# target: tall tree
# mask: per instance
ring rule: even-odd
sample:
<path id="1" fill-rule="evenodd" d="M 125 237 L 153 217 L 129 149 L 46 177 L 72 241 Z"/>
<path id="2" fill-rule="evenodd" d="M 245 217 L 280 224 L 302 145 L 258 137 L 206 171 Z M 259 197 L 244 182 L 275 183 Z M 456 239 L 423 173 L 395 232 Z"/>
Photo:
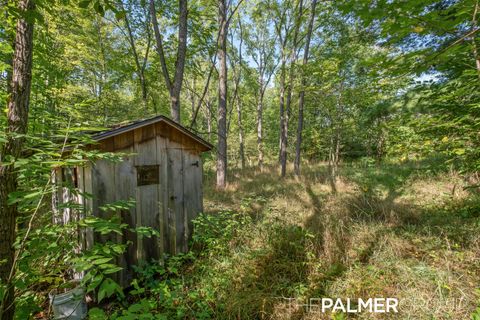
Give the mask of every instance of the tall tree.
<path id="1" fill-rule="evenodd" d="M 146 47 L 145 52 L 142 60 L 137 46 L 136 41 L 132 28 L 130 19 L 128 11 L 126 11 L 121 0 L 118 5 L 123 11 L 124 16 L 123 18 L 126 30 L 127 30 L 126 37 L 127 35 L 128 40 L 135 63 L 136 71 L 139 80 L 141 91 L 142 97 L 142 101 L 144 105 L 145 111 L 147 114 L 148 102 L 148 87 L 145 74 L 148 58 L 150 51 L 151 40 L 150 21 L 151 15 L 149 15 L 147 11 L 145 15 L 147 17 L 145 22 L 146 40 Z M 144 11 L 149 9 L 144 8 Z"/>
<path id="2" fill-rule="evenodd" d="M 237 101 L 236 105 L 237 111 L 237 116 L 239 135 L 239 154 L 241 162 L 241 169 L 245 169 L 245 161 L 244 130 L 242 120 L 242 99 L 240 93 L 236 94 Z M 243 29 L 241 19 L 240 17 L 238 21 L 239 33 L 239 66 L 237 86 L 238 86 L 241 78 L 242 68 L 242 56 L 243 34 Z"/>
<path id="3" fill-rule="evenodd" d="M 281 175 L 284 176 L 285 174 L 284 168 L 284 164 L 286 164 L 287 146 L 287 122 L 285 108 L 285 97 L 286 69 L 287 57 L 286 48 L 288 35 L 281 36 L 281 32 L 279 32 L 280 36 L 280 40 L 281 46 L 280 50 L 281 58 L 280 68 L 279 91 L 279 116 L 280 120 L 279 149 L 279 161 L 281 165 L 282 169 Z"/>
<path id="4" fill-rule="evenodd" d="M 301 78 L 301 86 L 299 94 L 298 111 L 297 140 L 296 138 L 296 152 L 294 164 L 294 171 L 297 176 L 300 174 L 301 149 L 303 128 L 303 113 L 304 109 L 305 89 L 306 83 L 304 75 L 302 69 Z M 308 26 L 305 44 L 304 54 L 302 64 L 302 68 L 304 69 L 308 63 L 310 43 L 313 30 L 317 0 L 312 0 L 311 10 L 311 14 Z"/>
<path id="5" fill-rule="evenodd" d="M 218 46 L 219 68 L 218 102 L 218 112 L 217 119 L 218 123 L 217 128 L 218 132 L 217 159 L 217 184 L 216 182 L 217 188 L 223 189 L 226 185 L 227 159 L 227 79 L 227 37 L 228 31 L 227 8 L 226 0 L 218 0 L 218 12 L 219 34 Z"/>
<path id="6" fill-rule="evenodd" d="M 179 0 L 179 12 L 178 19 L 179 23 L 178 34 L 178 43 L 175 66 L 174 78 L 172 80 L 168 71 L 163 42 L 163 38 L 158 25 L 154 0 L 150 0 L 150 11 L 152 18 L 153 26 L 155 35 L 157 52 L 159 56 L 163 76 L 165 80 L 166 86 L 170 96 L 171 112 L 171 116 L 176 122 L 180 123 L 180 94 L 183 81 L 187 44 L 187 25 L 188 13 L 187 0 Z"/>
<path id="7" fill-rule="evenodd" d="M 250 16 L 251 22 L 245 29 L 245 40 L 247 52 L 253 61 L 256 69 L 256 84 L 257 92 L 255 93 L 256 105 L 256 129 L 258 157 L 258 167 L 262 171 L 264 161 L 263 120 L 265 93 L 278 64 L 275 60 L 275 48 L 276 36 L 272 34 L 269 28 L 271 21 L 268 15 L 269 9 L 266 3 L 252 3 L 253 8 Z"/>
<path id="8" fill-rule="evenodd" d="M 290 62 L 288 79 L 288 83 L 283 85 L 286 86 L 286 99 L 285 104 L 284 117 L 281 128 L 280 149 L 281 175 L 283 178 L 286 174 L 288 138 L 288 128 L 291 111 L 292 92 L 293 88 L 295 66 L 298 52 L 298 36 L 300 29 L 301 21 L 303 13 L 303 0 L 299 0 L 296 5 L 295 11 L 293 36 L 291 42 L 289 62 Z"/>
<path id="9" fill-rule="evenodd" d="M 18 5 L 21 15 L 17 23 L 13 61 L 11 92 L 8 101 L 7 125 L 6 132 L 7 140 L 4 145 L 1 154 L 3 163 L 0 167 L 0 256 L 3 261 L 0 262 L 0 280 L 8 285 L 0 306 L 0 319 L 5 320 L 13 319 L 14 311 L 14 291 L 10 279 L 13 265 L 14 253 L 13 243 L 16 237 L 16 219 L 18 215 L 17 206 L 8 204 L 8 196 L 17 189 L 17 175 L 14 166 L 11 162 L 20 157 L 25 139 L 24 136 L 27 132 L 28 115 L 32 73 L 33 35 L 34 23 L 26 17 L 31 18 L 35 5 L 33 0 L 20 0 Z"/>
<path id="10" fill-rule="evenodd" d="M 478 128 L 474 119 L 478 119 L 478 109 L 470 107 L 477 104 L 479 100 L 480 61 L 477 50 L 479 33 L 477 22 L 479 6 L 477 0 L 440 1 L 430 0 L 418 2 L 382 1 L 372 5 L 371 1 L 361 0 L 357 1 L 350 0 L 338 4 L 341 10 L 357 16 L 362 26 L 378 32 L 378 37 L 384 39 L 382 47 L 394 48 L 395 52 L 382 62 L 389 75 L 408 75 L 412 78 L 422 76 L 431 81 L 419 81 L 406 92 L 405 99 L 411 101 L 415 99 L 415 110 L 411 107 L 409 117 L 404 117 L 407 126 L 422 127 L 429 127 L 428 133 L 424 131 L 416 137 L 424 140 L 436 139 L 440 136 L 447 137 L 437 149 L 451 159 L 452 155 L 457 163 L 461 163 L 465 171 L 478 169 L 480 163 L 479 158 Z M 394 141 L 405 146 L 410 150 L 415 145 L 402 137 Z M 387 19 L 393 15 L 396 19 Z"/>

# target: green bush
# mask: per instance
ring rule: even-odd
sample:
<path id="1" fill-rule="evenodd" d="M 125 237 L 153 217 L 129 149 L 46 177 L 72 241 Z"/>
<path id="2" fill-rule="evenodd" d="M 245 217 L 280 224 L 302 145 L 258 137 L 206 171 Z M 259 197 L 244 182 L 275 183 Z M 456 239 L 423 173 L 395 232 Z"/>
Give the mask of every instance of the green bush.
<path id="1" fill-rule="evenodd" d="M 245 226 L 252 223 L 251 217 L 246 214 L 240 213 L 234 213 L 226 211 L 213 214 L 201 214 L 193 221 L 194 225 L 194 232 L 192 238 L 194 247 L 205 255 L 213 252 L 216 254 L 220 254 L 228 252 L 231 242 L 234 240 L 238 241 L 241 233 Z"/>

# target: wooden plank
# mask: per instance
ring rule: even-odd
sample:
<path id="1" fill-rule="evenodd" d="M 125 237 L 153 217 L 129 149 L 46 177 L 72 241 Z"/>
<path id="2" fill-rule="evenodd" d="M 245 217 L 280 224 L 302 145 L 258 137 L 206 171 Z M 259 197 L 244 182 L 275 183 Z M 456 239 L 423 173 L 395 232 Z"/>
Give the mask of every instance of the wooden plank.
<path id="1" fill-rule="evenodd" d="M 114 147 L 115 151 L 119 150 L 121 153 L 122 151 L 121 150 L 127 150 L 131 147 L 133 147 L 134 139 L 134 133 L 133 131 L 130 131 L 123 133 L 113 137 L 114 139 Z M 133 150 L 133 149 L 134 148 L 130 149 Z"/>
<path id="2" fill-rule="evenodd" d="M 186 151 L 183 152 L 184 161 L 184 195 L 185 199 L 184 203 L 185 235 L 185 241 L 187 245 L 190 242 L 193 229 L 193 224 L 192 220 L 195 219 L 202 210 L 202 165 L 200 156 L 196 154 Z"/>
<path id="3" fill-rule="evenodd" d="M 53 223 L 58 224 L 62 224 L 63 209 L 60 208 L 63 203 L 62 191 L 63 189 L 62 172 L 62 168 L 58 167 L 53 170 L 52 175 L 52 183 L 55 187 L 55 192 L 53 192 L 52 197 Z"/>
<path id="4" fill-rule="evenodd" d="M 168 162 L 166 146 L 166 140 L 158 135 L 156 137 L 156 157 L 159 164 L 159 172 L 158 199 L 159 221 L 158 221 L 160 236 L 158 240 L 159 256 L 161 259 L 166 252 L 167 252 L 169 244 L 168 233 L 168 195 L 167 162 Z"/>
<path id="5" fill-rule="evenodd" d="M 141 225 L 146 227 L 150 227 L 156 230 L 159 230 L 158 221 L 159 221 L 158 206 L 158 189 L 157 185 L 149 185 L 145 186 L 138 186 L 139 192 L 139 196 L 138 200 L 141 204 Z M 155 236 L 151 237 L 144 237 L 142 241 L 143 249 L 143 259 L 149 261 L 153 259 L 158 261 L 159 257 L 158 238 Z"/>
<path id="6" fill-rule="evenodd" d="M 92 183 L 93 203 L 93 207 L 92 209 L 93 215 L 106 219 L 110 218 L 117 213 L 115 212 L 104 212 L 99 208 L 105 205 L 115 202 L 115 165 L 113 162 L 106 160 L 97 160 L 92 167 Z M 101 241 L 103 242 L 108 240 L 112 241 L 116 241 L 116 236 L 111 235 L 103 236 L 96 234 L 95 236 L 95 241 Z"/>
<path id="7" fill-rule="evenodd" d="M 169 141 L 177 143 L 181 145 L 183 149 L 186 149 L 194 151 L 207 151 L 210 149 L 193 138 L 187 135 L 178 129 L 173 127 L 169 124 L 164 122 L 159 122 L 155 124 L 157 134 L 168 139 Z"/>
<path id="8" fill-rule="evenodd" d="M 72 168 L 68 167 L 64 167 L 61 171 L 62 181 L 62 194 L 61 198 L 63 204 L 69 204 L 63 211 L 63 215 L 62 220 L 63 224 L 67 224 L 73 221 L 76 221 L 75 216 L 75 211 L 71 205 L 75 203 L 75 199 L 72 193 L 73 183 L 73 179 L 72 174 L 73 176 Z"/>
<path id="9" fill-rule="evenodd" d="M 92 166 L 93 165 L 89 164 L 83 167 L 83 188 L 82 193 L 83 193 L 82 197 L 84 197 L 85 209 L 85 215 L 87 216 L 93 214 L 93 201 L 92 196 L 93 198 L 92 183 Z M 86 235 L 85 238 L 85 244 L 86 248 L 92 248 L 94 241 L 94 236 L 93 231 L 90 227 L 85 230 Z"/>
<path id="10" fill-rule="evenodd" d="M 141 226 L 150 227 L 156 230 L 159 230 L 159 209 L 158 204 L 159 200 L 158 193 L 158 184 L 152 184 L 148 185 L 136 186 L 136 194 L 137 208 L 136 212 L 137 220 L 137 226 Z M 135 166 L 158 165 L 156 149 L 156 139 L 152 139 L 144 141 L 135 137 L 135 141 L 142 141 L 135 143 L 135 151 L 136 155 L 134 159 Z M 157 260 L 161 257 L 159 255 L 158 238 L 156 237 L 152 237 L 148 238 L 144 237 L 138 241 L 138 260 L 149 260 L 153 259 Z M 135 132 L 136 135 L 144 133 L 140 130 Z"/>
<path id="11" fill-rule="evenodd" d="M 175 198 L 173 186 L 174 176 L 173 159 L 172 161 L 170 149 L 167 147 L 167 182 L 168 186 L 167 195 L 167 231 L 166 235 L 168 239 L 168 254 L 175 254 L 176 250 L 176 243 L 175 210 Z M 167 140 L 167 145 L 168 147 L 169 142 Z"/>
<path id="12" fill-rule="evenodd" d="M 155 128 L 153 125 L 149 125 L 141 128 L 142 136 L 142 141 L 148 141 L 146 140 L 154 139 L 155 135 Z"/>
<path id="13" fill-rule="evenodd" d="M 93 205 L 93 214 L 104 219 L 109 219 L 115 216 L 119 217 L 120 213 L 116 211 L 104 211 L 99 208 L 105 205 L 114 203 L 116 200 L 116 186 L 115 163 L 107 160 L 96 160 L 93 166 L 92 177 Z M 107 235 L 103 235 L 94 234 L 94 241 L 103 242 L 111 241 L 117 243 L 122 243 L 122 236 L 115 233 L 111 233 Z M 122 283 L 123 279 L 123 272 L 119 272 L 111 276 L 117 282 Z M 116 264 L 121 265 L 123 257 L 116 258 Z"/>
<path id="14" fill-rule="evenodd" d="M 126 251 L 119 261 L 119 265 L 124 268 L 121 274 L 120 281 L 123 286 L 127 286 L 131 282 L 133 273 L 133 265 L 138 265 L 137 256 L 137 237 L 135 233 L 129 230 L 136 227 L 136 211 L 135 206 L 127 210 L 120 210 L 120 215 L 122 222 L 128 224 L 128 229 L 123 231 L 122 239 L 122 243 L 132 242 L 128 246 Z M 121 201 L 135 200 L 136 184 L 136 174 L 133 161 L 133 155 L 126 155 L 122 160 L 122 161 L 115 164 L 115 178 L 116 200 Z M 133 154 L 133 145 L 132 147 L 118 151 L 124 153 L 129 154 Z"/>
<path id="15" fill-rule="evenodd" d="M 113 152 L 114 150 L 114 137 L 111 137 L 104 140 L 101 140 L 98 144 L 97 148 L 103 151 L 108 152 Z"/>
<path id="16" fill-rule="evenodd" d="M 169 175 L 169 195 L 170 199 L 169 204 L 170 211 L 173 215 L 172 219 L 175 224 L 175 246 L 171 253 L 186 252 L 185 233 L 184 204 L 183 177 L 183 152 L 179 144 L 169 141 L 168 146 L 168 153 L 170 170 Z M 169 239 L 173 240 L 173 234 Z"/>
<path id="17" fill-rule="evenodd" d="M 200 169 L 197 173 L 196 180 L 199 188 L 198 201 L 198 212 L 201 213 L 203 212 L 203 163 L 202 158 L 200 154 L 197 154 L 199 163 L 199 167 Z"/>
<path id="18" fill-rule="evenodd" d="M 84 189 L 85 182 L 84 181 L 84 167 L 79 167 L 77 168 L 78 190 L 79 193 L 78 198 L 78 203 L 80 207 L 79 217 L 80 221 L 86 217 L 86 211 L 85 198 L 82 193 Z M 86 232 L 85 228 L 83 228 L 79 227 L 78 232 L 79 238 L 80 250 L 84 250 L 86 246 Z"/>

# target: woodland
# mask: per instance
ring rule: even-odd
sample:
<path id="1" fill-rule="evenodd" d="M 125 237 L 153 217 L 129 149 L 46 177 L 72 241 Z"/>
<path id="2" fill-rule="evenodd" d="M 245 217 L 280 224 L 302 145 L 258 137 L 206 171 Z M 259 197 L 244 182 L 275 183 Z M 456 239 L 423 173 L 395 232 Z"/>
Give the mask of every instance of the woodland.
<path id="1" fill-rule="evenodd" d="M 49 291 L 66 286 L 73 270 L 82 271 L 90 319 L 480 319 L 480 79 L 479 0 L 0 0 L 0 287 L 0 319 L 53 319 Z M 53 223 L 52 197 L 56 187 L 52 180 L 52 168 L 86 164 L 97 159 L 122 160 L 120 155 L 81 148 L 92 141 L 85 133 L 156 116 L 165 115 L 214 145 L 213 151 L 203 154 L 203 212 L 197 217 L 189 251 L 136 265 L 136 276 L 125 289 L 111 276 L 121 268 L 114 262 L 129 246 L 107 242 L 80 252 L 73 241 L 77 228 L 88 227 L 102 234 L 121 233 L 126 226 L 116 219 L 86 219 L 63 225 Z M 393 297 L 400 299 L 398 314 L 332 312 L 320 313 L 305 308 L 305 300 L 324 297 L 341 298 Z M 104 210 L 114 212 L 135 204 L 122 202 L 109 205 Z M 155 236 L 154 230 L 135 230 L 147 237 Z"/>

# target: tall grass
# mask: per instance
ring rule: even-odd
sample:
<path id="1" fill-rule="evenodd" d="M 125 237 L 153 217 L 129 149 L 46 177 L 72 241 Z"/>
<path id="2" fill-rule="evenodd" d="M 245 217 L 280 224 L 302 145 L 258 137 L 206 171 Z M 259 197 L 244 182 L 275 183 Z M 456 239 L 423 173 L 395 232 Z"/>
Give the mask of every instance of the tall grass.
<path id="1" fill-rule="evenodd" d="M 196 219 L 191 253 L 170 257 L 163 265 L 153 264 L 139 269 L 139 276 L 130 297 L 132 304 L 115 312 L 128 318 L 193 319 L 407 319 L 469 319 L 476 309 L 479 298 L 476 294 L 480 281 L 480 195 L 472 189 L 463 189 L 465 181 L 453 171 L 436 170 L 428 161 L 377 165 L 355 163 L 341 166 L 336 180 L 330 179 L 327 166 L 321 163 L 305 165 L 301 177 L 288 176 L 280 180 L 276 167 L 267 167 L 262 171 L 251 169 L 230 172 L 230 183 L 224 191 L 216 190 L 213 172 L 206 172 L 204 212 Z M 304 306 L 310 298 L 399 298 L 399 314 L 381 314 L 363 313 L 348 315 L 313 312 Z"/>
<path id="2" fill-rule="evenodd" d="M 214 180 L 207 178 L 205 194 L 206 214 L 215 218 L 221 210 L 250 217 L 249 222 L 238 226 L 238 234 L 228 241 L 224 250 L 215 252 L 196 262 L 196 269 L 207 273 L 199 273 L 197 286 L 209 287 L 213 283 L 226 283 L 225 287 L 214 287 L 218 299 L 212 304 L 213 316 L 219 319 L 323 319 L 331 316 L 306 312 L 304 307 L 291 304 L 290 297 L 302 301 L 309 298 L 332 297 L 346 298 L 395 297 L 400 298 L 400 312 L 391 317 L 401 319 L 468 319 L 476 306 L 475 289 L 480 286 L 480 226 L 479 222 L 480 196 L 462 189 L 463 181 L 456 173 L 431 170 L 429 163 L 409 163 L 401 165 L 392 163 L 382 166 L 342 166 L 333 192 L 326 165 L 316 164 L 305 167 L 301 178 L 287 177 L 280 181 L 275 168 L 270 167 L 261 172 L 252 169 L 232 172 L 230 185 L 222 193 L 214 189 Z M 383 318 L 369 313 L 356 315 L 360 319 Z"/>

